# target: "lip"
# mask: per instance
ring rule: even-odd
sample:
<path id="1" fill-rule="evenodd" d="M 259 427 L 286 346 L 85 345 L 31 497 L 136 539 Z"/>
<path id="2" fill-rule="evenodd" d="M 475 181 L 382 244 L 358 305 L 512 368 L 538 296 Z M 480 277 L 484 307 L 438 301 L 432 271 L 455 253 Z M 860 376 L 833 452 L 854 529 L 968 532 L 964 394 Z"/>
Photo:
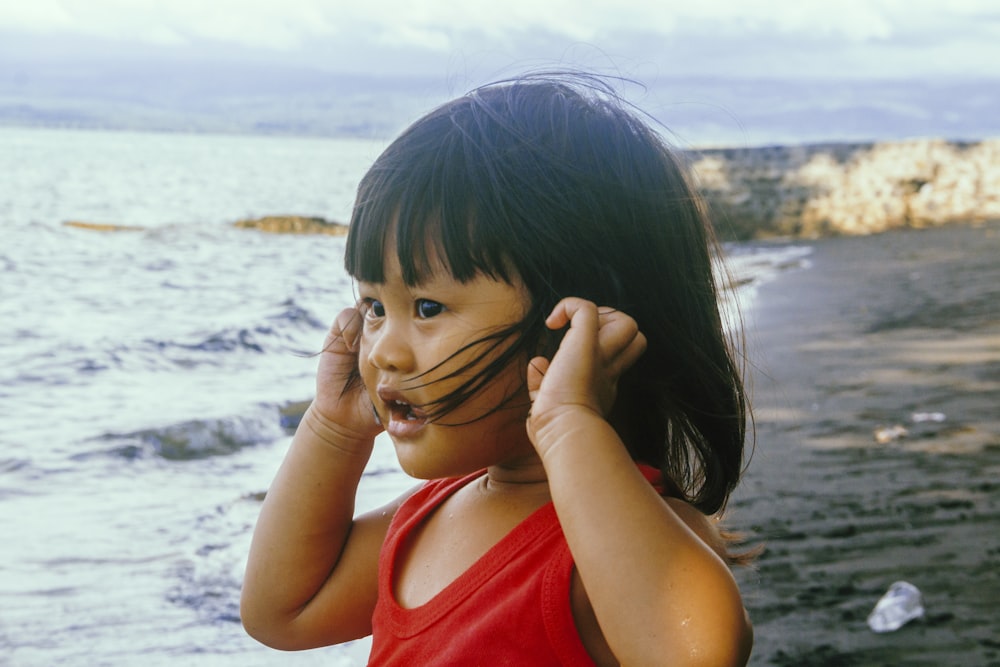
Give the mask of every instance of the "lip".
<path id="1" fill-rule="evenodd" d="M 392 439 L 411 439 L 417 436 L 428 423 L 425 413 L 408 400 L 402 392 L 386 386 L 378 386 L 376 393 L 381 403 L 379 414 L 388 414 L 388 419 L 382 419 L 386 431 Z"/>

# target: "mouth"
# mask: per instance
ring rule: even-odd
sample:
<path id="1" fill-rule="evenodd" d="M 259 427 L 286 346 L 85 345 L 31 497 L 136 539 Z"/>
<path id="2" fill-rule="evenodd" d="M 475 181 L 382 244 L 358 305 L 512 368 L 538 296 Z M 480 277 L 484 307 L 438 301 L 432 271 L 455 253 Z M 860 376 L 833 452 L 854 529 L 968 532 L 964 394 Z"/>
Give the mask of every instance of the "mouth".
<path id="1" fill-rule="evenodd" d="M 379 388 L 377 394 L 382 404 L 382 408 L 379 412 L 388 413 L 388 418 L 385 422 L 386 430 L 392 435 L 402 435 L 407 434 L 412 435 L 427 423 L 427 414 L 419 406 L 407 401 L 403 395 L 396 391 L 385 388 Z"/>
<path id="2" fill-rule="evenodd" d="M 400 400 L 393 400 L 385 402 L 392 419 L 399 421 L 418 421 L 426 418 L 419 409 L 410 404 Z"/>

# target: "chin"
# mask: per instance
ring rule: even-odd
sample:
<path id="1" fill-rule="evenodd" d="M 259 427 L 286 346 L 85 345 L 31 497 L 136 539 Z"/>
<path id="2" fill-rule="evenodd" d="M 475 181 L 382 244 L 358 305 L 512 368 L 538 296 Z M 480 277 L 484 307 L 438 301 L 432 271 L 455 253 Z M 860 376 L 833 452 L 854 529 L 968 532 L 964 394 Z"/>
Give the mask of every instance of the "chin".
<path id="1" fill-rule="evenodd" d="M 447 467 L 428 460 L 424 450 L 420 445 L 408 442 L 400 443 L 393 440 L 397 460 L 403 472 L 414 479 L 425 480 L 437 479 L 454 476 L 448 474 Z"/>
<path id="2" fill-rule="evenodd" d="M 416 443 L 394 443 L 397 460 L 402 470 L 410 477 L 421 480 L 429 480 L 461 477 L 474 473 L 487 467 L 486 463 L 480 462 L 456 460 L 452 458 L 428 456 L 427 449 Z"/>
<path id="3" fill-rule="evenodd" d="M 422 462 L 410 462 L 400 458 L 399 462 L 402 469 L 406 474 L 412 478 L 420 480 L 430 480 L 462 477 L 482 469 L 484 467 L 475 466 L 471 468 L 467 468 L 452 466 L 442 466 L 428 465 Z"/>

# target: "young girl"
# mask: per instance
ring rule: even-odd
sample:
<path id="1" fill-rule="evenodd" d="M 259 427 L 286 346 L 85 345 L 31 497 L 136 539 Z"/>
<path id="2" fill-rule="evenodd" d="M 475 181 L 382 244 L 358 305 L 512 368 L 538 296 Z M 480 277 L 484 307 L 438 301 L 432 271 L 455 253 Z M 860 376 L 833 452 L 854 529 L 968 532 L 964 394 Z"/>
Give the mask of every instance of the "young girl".
<path id="1" fill-rule="evenodd" d="M 373 635 L 372 665 L 744 665 L 753 636 L 712 515 L 722 509 L 741 472 L 747 408 L 743 388 L 720 318 L 712 270 L 713 240 L 699 201 L 662 140 L 598 80 L 581 76 L 535 75 L 480 88 L 431 112 L 411 126 L 380 156 L 360 184 L 346 248 L 346 269 L 356 280 L 360 301 L 337 316 L 320 359 L 316 394 L 263 505 L 251 548 L 242 599 L 242 619 L 249 634 L 278 649 L 302 649 Z M 354 517 L 355 493 L 378 432 L 387 431 L 404 471 L 428 482 L 377 511 Z"/>

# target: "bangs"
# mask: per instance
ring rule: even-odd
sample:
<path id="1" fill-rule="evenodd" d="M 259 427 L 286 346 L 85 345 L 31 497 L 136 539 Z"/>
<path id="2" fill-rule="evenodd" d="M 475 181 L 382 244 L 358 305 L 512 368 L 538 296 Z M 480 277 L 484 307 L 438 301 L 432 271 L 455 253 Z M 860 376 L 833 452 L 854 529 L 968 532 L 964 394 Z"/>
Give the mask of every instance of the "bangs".
<path id="1" fill-rule="evenodd" d="M 350 276 L 365 282 L 380 283 L 385 280 L 385 262 L 389 252 L 395 252 L 406 285 L 418 285 L 442 267 L 456 280 L 466 283 L 478 274 L 511 283 L 510 262 L 504 251 L 509 244 L 502 202 L 492 195 L 496 190 L 495 175 L 489 161 L 484 159 L 474 137 L 456 122 L 446 106 L 420 124 L 413 126 L 391 144 L 375 162 L 360 183 L 346 243 L 345 267 Z"/>

